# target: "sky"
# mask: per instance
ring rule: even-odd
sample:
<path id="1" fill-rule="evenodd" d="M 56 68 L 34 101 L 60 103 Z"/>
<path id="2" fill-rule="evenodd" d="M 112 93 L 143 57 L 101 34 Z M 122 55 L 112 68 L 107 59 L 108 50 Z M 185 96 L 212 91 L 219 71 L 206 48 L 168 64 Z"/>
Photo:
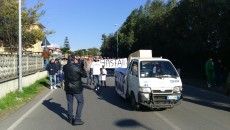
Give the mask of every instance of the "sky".
<path id="1" fill-rule="evenodd" d="M 40 21 L 47 29 L 55 32 L 54 34 L 46 36 L 51 44 L 54 44 L 58 46 L 62 46 L 64 42 L 65 37 L 68 37 L 70 44 L 71 50 L 74 51 L 80 49 L 85 49 L 95 47 L 100 48 L 102 42 L 101 39 L 102 34 L 107 34 L 114 33 L 123 23 L 129 15 L 135 8 L 139 8 L 140 6 L 145 4 L 147 0 L 39 0 L 45 5 L 41 8 L 45 11 L 45 15 L 41 17 Z M 37 0 L 26 0 L 26 6 L 29 7 L 37 3 Z M 116 23 L 119 26 L 115 26 Z"/>

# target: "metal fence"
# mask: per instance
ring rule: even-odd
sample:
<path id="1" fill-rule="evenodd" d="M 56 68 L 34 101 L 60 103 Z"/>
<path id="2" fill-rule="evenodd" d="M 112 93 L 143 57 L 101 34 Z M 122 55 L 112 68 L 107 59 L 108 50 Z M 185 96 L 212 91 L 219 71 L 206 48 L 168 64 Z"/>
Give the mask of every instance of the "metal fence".
<path id="1" fill-rule="evenodd" d="M 0 83 L 6 81 L 14 79 L 18 77 L 18 56 L 15 54 L 0 54 Z M 23 55 L 22 58 L 22 70 L 23 76 L 24 76 L 35 73 L 39 71 L 43 70 L 44 66 L 43 61 L 43 57 L 40 55 Z"/>

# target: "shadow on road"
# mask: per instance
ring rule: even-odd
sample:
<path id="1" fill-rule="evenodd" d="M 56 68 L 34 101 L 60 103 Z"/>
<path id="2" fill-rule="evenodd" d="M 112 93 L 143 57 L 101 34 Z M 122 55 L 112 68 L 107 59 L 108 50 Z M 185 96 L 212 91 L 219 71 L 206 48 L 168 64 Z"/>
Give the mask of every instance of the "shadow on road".
<path id="1" fill-rule="evenodd" d="M 103 100 L 113 105 L 123 109 L 131 111 L 132 110 L 128 102 L 118 95 L 115 90 L 115 87 L 111 86 L 107 86 L 109 87 L 104 88 L 106 87 L 101 87 L 101 89 L 99 93 L 97 93 L 99 97 L 100 100 Z"/>
<path id="2" fill-rule="evenodd" d="M 133 111 L 133 110 L 130 105 L 129 101 L 128 101 L 124 99 L 116 93 L 115 87 L 113 86 L 107 86 L 109 87 L 104 88 L 106 87 L 101 87 L 101 90 L 98 92 L 95 93 L 100 97 L 97 99 L 103 100 L 113 105 L 125 110 L 132 111 Z M 145 112 L 160 111 L 161 111 L 160 109 L 152 110 L 146 107 L 141 106 L 141 109 L 139 111 Z"/>
<path id="3" fill-rule="evenodd" d="M 100 90 L 99 91 L 95 91 L 94 86 L 95 85 L 86 85 L 85 80 L 84 78 L 83 82 L 83 86 L 84 88 L 95 92 L 99 97 L 98 99 L 103 100 L 113 105 L 125 110 L 132 111 L 133 111 L 133 110 L 130 105 L 129 101 L 128 101 L 124 99 L 116 93 L 115 87 L 114 84 L 114 79 L 113 77 L 109 77 L 108 79 L 107 77 L 107 87 L 100 87 Z M 153 110 L 146 107 L 144 107 L 142 106 L 140 111 L 144 112 L 161 111 L 162 111 L 161 109 L 157 109 Z"/>
<path id="4" fill-rule="evenodd" d="M 99 97 L 98 99 L 103 100 L 113 105 L 123 109 L 126 110 L 132 111 L 130 110 L 132 110 L 129 105 L 129 103 L 122 98 L 116 93 L 115 88 L 115 87 L 111 85 L 113 81 L 113 79 L 109 78 L 107 78 L 107 87 L 100 87 L 100 90 L 99 91 L 95 91 L 93 83 L 92 85 L 86 85 L 86 79 L 83 79 L 83 86 L 84 88 L 95 92 Z"/>
<path id="5" fill-rule="evenodd" d="M 115 123 L 116 126 L 121 127 L 121 129 L 124 128 L 122 129 L 127 128 L 139 128 L 142 129 L 140 128 L 148 130 L 153 130 L 153 129 L 146 126 L 142 124 L 135 120 L 131 119 L 123 119 L 121 120 L 120 120 L 116 122 Z"/>
<path id="6" fill-rule="evenodd" d="M 39 84 L 43 85 L 45 87 L 50 88 L 50 86 L 47 82 L 43 81 L 39 82 Z"/>
<path id="7" fill-rule="evenodd" d="M 184 96 L 183 100 L 187 102 L 189 102 L 204 106 L 212 108 L 226 111 L 230 111 L 230 99 L 229 97 L 217 94 L 208 92 L 208 91 L 198 88 L 191 87 L 187 86 L 185 86 L 184 89 Z"/>
<path id="8" fill-rule="evenodd" d="M 46 100 L 44 100 L 42 104 L 47 107 L 47 108 L 55 113 L 61 117 L 62 119 L 67 121 L 68 119 L 67 118 L 67 114 L 68 112 L 62 107 L 60 106 L 62 105 L 51 101 L 52 99 L 53 98 Z"/>

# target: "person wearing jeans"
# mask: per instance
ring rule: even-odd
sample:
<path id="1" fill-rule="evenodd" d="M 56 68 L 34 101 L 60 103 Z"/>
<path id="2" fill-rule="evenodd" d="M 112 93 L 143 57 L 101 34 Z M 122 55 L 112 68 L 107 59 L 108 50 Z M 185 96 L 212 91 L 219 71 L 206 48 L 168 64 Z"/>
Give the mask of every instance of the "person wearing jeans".
<path id="1" fill-rule="evenodd" d="M 55 63 L 57 68 L 56 83 L 59 84 L 60 87 L 61 79 L 61 75 L 62 71 L 61 73 L 62 69 L 61 71 L 62 67 L 62 66 L 59 60 L 60 59 L 55 59 Z"/>
<path id="2" fill-rule="evenodd" d="M 81 115 L 84 103 L 83 93 L 79 93 L 81 94 L 66 94 L 67 99 L 68 115 L 69 119 L 72 120 L 71 123 L 72 123 L 73 120 L 78 121 L 78 122 L 81 121 Z M 77 107 L 75 119 L 74 120 L 73 109 L 73 103 L 74 97 L 77 101 L 78 105 Z"/>
<path id="3" fill-rule="evenodd" d="M 56 89 L 56 83 L 57 85 L 56 80 L 56 76 L 58 71 L 57 67 L 55 63 L 55 61 L 56 60 L 52 59 L 51 60 L 47 66 L 46 67 L 47 72 L 48 71 L 50 82 L 50 89 Z"/>
<path id="4" fill-rule="evenodd" d="M 74 58 L 74 56 L 70 56 L 67 64 L 63 66 L 64 77 L 65 85 L 64 89 L 66 93 L 67 103 L 68 119 L 69 123 L 73 124 L 74 125 L 81 125 L 85 123 L 81 120 L 81 115 L 84 103 L 83 92 L 83 88 L 81 78 L 84 77 L 84 78 L 86 77 L 86 73 L 84 69 L 80 65 L 76 65 L 73 63 L 77 63 L 77 59 Z M 74 119 L 73 108 L 73 99 L 76 98 L 78 104 L 77 106 L 76 115 Z"/>
<path id="5" fill-rule="evenodd" d="M 51 86 L 50 89 L 57 89 L 56 84 L 57 84 L 56 75 L 56 74 L 52 75 L 49 75 L 50 85 Z"/>

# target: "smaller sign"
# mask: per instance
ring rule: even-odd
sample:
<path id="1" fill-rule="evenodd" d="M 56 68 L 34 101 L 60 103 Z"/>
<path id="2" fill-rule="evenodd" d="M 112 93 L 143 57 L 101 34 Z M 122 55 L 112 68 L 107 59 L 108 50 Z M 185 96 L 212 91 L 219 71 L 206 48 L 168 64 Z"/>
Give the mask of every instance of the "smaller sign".
<path id="1" fill-rule="evenodd" d="M 106 59 L 100 60 L 100 63 L 106 68 L 127 68 L 127 58 L 123 58 L 121 59 Z"/>

